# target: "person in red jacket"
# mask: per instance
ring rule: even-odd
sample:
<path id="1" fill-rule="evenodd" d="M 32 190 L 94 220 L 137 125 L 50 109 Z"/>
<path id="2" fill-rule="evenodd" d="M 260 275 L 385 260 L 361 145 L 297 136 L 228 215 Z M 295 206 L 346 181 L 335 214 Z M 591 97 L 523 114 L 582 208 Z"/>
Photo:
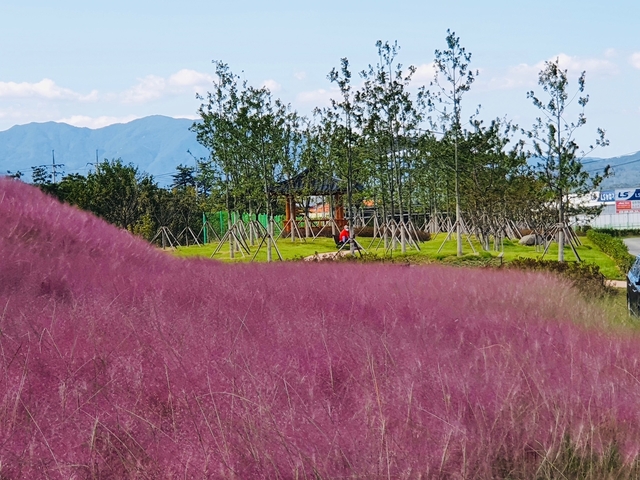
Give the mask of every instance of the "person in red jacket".
<path id="1" fill-rule="evenodd" d="M 345 225 L 339 235 L 338 241 L 338 245 L 341 246 L 349 241 L 350 236 L 349 231 L 349 229 L 348 225 Z"/>

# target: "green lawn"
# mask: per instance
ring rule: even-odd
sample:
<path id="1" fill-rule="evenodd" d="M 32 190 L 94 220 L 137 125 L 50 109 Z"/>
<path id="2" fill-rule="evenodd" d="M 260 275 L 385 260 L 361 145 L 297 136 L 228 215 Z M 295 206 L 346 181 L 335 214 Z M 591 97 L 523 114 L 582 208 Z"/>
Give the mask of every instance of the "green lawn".
<path id="1" fill-rule="evenodd" d="M 292 242 L 286 239 L 280 239 L 277 243 L 277 247 L 285 260 L 295 260 L 318 253 L 333 252 L 337 250 L 333 239 L 327 238 L 319 238 L 314 241 L 310 240 Z M 185 257 L 200 256 L 211 257 L 218 244 L 215 243 L 202 246 L 179 247 L 174 253 L 178 256 Z M 230 259 L 229 250 L 229 245 L 227 242 L 213 258 L 224 261 L 245 262 L 251 261 L 252 256 L 258 248 L 259 242 L 253 247 L 251 247 L 251 257 L 245 253 L 236 252 L 234 260 Z M 267 259 L 266 242 L 257 254 L 256 261 L 265 262 Z M 274 248 L 273 253 L 273 258 L 277 260 L 277 254 Z"/>
<path id="2" fill-rule="evenodd" d="M 410 249 L 403 255 L 398 252 L 388 252 L 386 256 L 399 260 L 405 259 L 419 262 L 426 261 L 445 261 L 455 259 L 456 251 L 455 239 L 447 241 L 439 253 L 445 234 L 438 234 L 431 241 L 420 243 L 421 250 Z M 313 240 L 292 242 L 286 239 L 279 240 L 277 244 L 282 255 L 285 260 L 293 260 L 302 258 L 316 253 L 335 252 L 336 248 L 333 240 L 328 238 L 320 238 Z M 582 244 L 577 250 L 583 261 L 599 265 L 602 272 L 608 279 L 620 279 L 624 278 L 612 259 L 603 253 L 587 237 L 580 237 Z M 542 252 L 540 248 L 521 246 L 517 242 L 505 241 L 503 261 L 508 262 L 518 257 L 533 258 L 541 258 Z M 204 246 L 179 247 L 175 252 L 178 257 L 191 257 L 195 256 L 210 257 L 218 244 L 209 244 Z M 237 252 L 234 260 L 230 260 L 228 244 L 226 244 L 213 258 L 224 261 L 249 262 L 258 245 L 251 249 L 251 256 Z M 384 247 L 375 248 L 379 242 L 376 240 L 371 248 L 371 238 L 361 237 L 359 241 L 367 252 L 379 256 L 385 256 Z M 481 248 L 479 243 L 473 239 L 474 246 L 482 259 L 487 259 L 498 256 L 499 252 L 484 252 Z M 557 244 L 553 243 L 544 259 L 552 260 L 557 259 Z M 266 245 L 264 245 L 256 257 L 256 261 L 266 262 Z M 565 251 L 565 260 L 570 261 L 575 261 L 572 250 L 568 247 Z M 473 255 L 472 250 L 465 239 L 464 250 L 464 255 Z M 272 255 L 277 258 L 275 250 Z"/>
<path id="3" fill-rule="evenodd" d="M 602 272 L 608 279 L 620 279 L 624 278 L 612 258 L 605 254 L 586 237 L 579 237 L 582 245 L 576 248 L 582 261 L 599 265 Z M 510 241 L 506 240 L 504 244 L 504 254 L 503 259 L 506 263 L 518 257 L 529 258 L 542 258 L 543 251 L 542 247 L 533 247 L 519 245 L 517 241 Z M 456 244 L 454 240 L 446 242 L 440 254 L 436 254 L 445 237 L 443 233 L 432 240 L 421 245 L 422 251 L 418 253 L 437 259 L 456 256 Z M 556 260 L 558 253 L 557 243 L 552 243 L 544 258 L 550 260 Z M 576 261 L 573 252 L 570 248 L 565 247 L 565 261 Z M 499 252 L 482 252 L 479 242 L 473 241 L 476 251 L 484 255 L 490 254 L 496 257 Z M 473 253 L 466 240 L 462 251 L 466 254 Z"/>

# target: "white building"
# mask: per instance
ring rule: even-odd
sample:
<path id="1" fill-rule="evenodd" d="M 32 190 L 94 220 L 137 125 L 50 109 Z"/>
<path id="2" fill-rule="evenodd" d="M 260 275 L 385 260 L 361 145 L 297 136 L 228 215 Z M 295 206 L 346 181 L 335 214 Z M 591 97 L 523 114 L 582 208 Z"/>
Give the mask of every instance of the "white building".
<path id="1" fill-rule="evenodd" d="M 594 218 L 579 217 L 574 220 L 579 225 L 590 225 L 595 228 L 632 229 L 640 228 L 640 188 L 631 188 L 593 192 L 586 196 L 570 198 L 571 203 L 578 203 L 582 205 L 593 206 L 602 205 L 603 209 L 600 215 Z"/>

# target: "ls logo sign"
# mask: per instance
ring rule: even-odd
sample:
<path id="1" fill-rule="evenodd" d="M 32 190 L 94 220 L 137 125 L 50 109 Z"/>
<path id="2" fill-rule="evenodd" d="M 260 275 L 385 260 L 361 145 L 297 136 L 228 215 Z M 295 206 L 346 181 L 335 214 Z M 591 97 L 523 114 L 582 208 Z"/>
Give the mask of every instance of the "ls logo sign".
<path id="1" fill-rule="evenodd" d="M 619 189 L 615 190 L 615 201 L 634 200 L 640 200 L 640 189 L 636 188 L 631 189 Z"/>

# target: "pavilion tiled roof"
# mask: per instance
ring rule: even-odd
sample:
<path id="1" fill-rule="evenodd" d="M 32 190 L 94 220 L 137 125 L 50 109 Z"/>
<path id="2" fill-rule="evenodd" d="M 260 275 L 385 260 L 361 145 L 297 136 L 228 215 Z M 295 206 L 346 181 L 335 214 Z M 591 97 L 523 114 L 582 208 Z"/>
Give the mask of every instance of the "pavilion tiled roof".
<path id="1" fill-rule="evenodd" d="M 344 181 L 337 177 L 329 175 L 312 175 L 310 169 L 306 169 L 289 179 L 278 183 L 271 188 L 271 192 L 277 194 L 294 194 L 317 195 L 345 194 L 347 189 Z"/>

